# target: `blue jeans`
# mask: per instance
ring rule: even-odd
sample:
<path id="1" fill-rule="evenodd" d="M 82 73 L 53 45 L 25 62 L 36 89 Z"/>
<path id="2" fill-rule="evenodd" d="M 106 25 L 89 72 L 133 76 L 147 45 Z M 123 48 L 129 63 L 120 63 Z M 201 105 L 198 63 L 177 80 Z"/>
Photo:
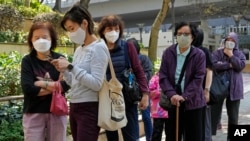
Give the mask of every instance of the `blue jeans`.
<path id="1" fill-rule="evenodd" d="M 144 130 L 146 137 L 146 141 L 150 141 L 151 139 L 152 134 L 153 130 L 152 127 L 152 123 L 150 115 L 150 106 L 148 106 L 145 110 L 141 110 L 142 118 L 144 125 Z"/>
<path id="2" fill-rule="evenodd" d="M 121 129 L 124 141 L 138 141 L 139 139 L 139 132 L 138 115 L 137 104 L 131 103 L 125 101 L 126 115 L 128 122 L 126 126 Z M 118 132 L 119 131 L 107 131 L 106 129 L 106 133 L 107 139 L 109 141 L 119 141 Z"/>

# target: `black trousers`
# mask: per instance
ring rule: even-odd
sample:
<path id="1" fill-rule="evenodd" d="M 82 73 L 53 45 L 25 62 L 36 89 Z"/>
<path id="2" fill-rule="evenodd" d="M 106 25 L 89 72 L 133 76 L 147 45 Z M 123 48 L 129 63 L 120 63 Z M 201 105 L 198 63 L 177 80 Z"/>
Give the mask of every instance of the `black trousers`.
<path id="1" fill-rule="evenodd" d="M 198 109 L 190 110 L 186 110 L 184 109 L 184 105 L 181 105 L 179 108 L 179 131 L 178 129 L 179 135 L 178 140 L 181 141 L 183 136 L 183 141 L 204 141 L 205 126 L 204 122 L 205 118 L 205 113 L 206 107 L 203 107 Z M 174 108 L 168 111 L 169 116 L 168 123 L 166 140 L 169 141 L 176 141 L 176 107 L 174 107 Z"/>
<path id="2" fill-rule="evenodd" d="M 211 119 L 212 131 L 212 135 L 216 135 L 217 131 L 217 126 L 220 121 L 220 117 L 222 113 L 223 105 L 225 99 L 226 99 L 226 105 L 228 120 L 228 133 L 232 125 L 238 125 L 239 111 L 240 104 L 240 100 L 232 101 L 231 102 L 229 95 L 227 98 L 220 100 L 218 103 L 211 106 Z M 228 137 L 229 139 L 229 136 Z"/>
<path id="3" fill-rule="evenodd" d="M 164 129 L 164 131 L 166 136 L 167 136 L 167 132 L 166 130 L 168 126 L 168 118 L 153 118 L 153 133 L 151 139 L 151 141 L 161 141 L 162 139 L 162 133 Z"/>

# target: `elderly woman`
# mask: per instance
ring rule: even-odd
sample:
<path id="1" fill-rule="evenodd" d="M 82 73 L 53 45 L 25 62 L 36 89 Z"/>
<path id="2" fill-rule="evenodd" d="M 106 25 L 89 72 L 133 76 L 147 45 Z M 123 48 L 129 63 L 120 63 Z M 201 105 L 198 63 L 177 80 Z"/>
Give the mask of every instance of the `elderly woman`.
<path id="1" fill-rule="evenodd" d="M 31 27 L 28 36 L 27 40 L 30 52 L 25 56 L 23 57 L 21 67 L 21 84 L 24 95 L 23 116 L 23 121 L 24 141 L 42 141 L 46 140 L 55 141 L 66 141 L 67 115 L 60 116 L 52 114 L 50 111 L 50 107 L 52 99 L 52 94 L 55 89 L 55 82 L 60 81 L 61 86 L 63 92 L 66 92 L 69 88 L 65 81 L 60 79 L 60 72 L 51 64 L 50 59 L 56 59 L 62 57 L 62 55 L 53 51 L 56 47 L 57 43 L 57 35 L 55 30 L 50 23 L 46 23 L 36 22 Z"/>
<path id="2" fill-rule="evenodd" d="M 129 99 L 131 93 L 124 92 L 126 115 L 128 122 L 126 126 L 121 129 L 124 141 L 137 141 L 139 137 L 138 113 L 137 107 L 143 110 L 148 107 L 148 96 L 149 92 L 146 78 L 142 68 L 139 62 L 139 59 L 135 48 L 132 43 L 126 41 L 122 39 L 124 27 L 123 22 L 119 16 L 115 15 L 109 15 L 103 17 L 100 22 L 98 31 L 99 35 L 106 43 L 108 47 L 116 76 L 121 83 L 124 80 L 123 75 L 123 71 L 130 67 L 128 64 L 129 60 L 131 62 L 131 67 L 135 75 L 136 79 L 139 84 L 142 94 L 142 98 L 139 104 L 135 103 Z M 108 141 L 118 141 L 118 131 L 106 131 Z M 107 78 L 110 79 L 110 72 L 107 71 Z"/>
<path id="3" fill-rule="evenodd" d="M 224 99 L 220 99 L 220 100 L 217 104 L 213 105 L 212 106 L 211 110 L 212 132 L 213 135 L 216 135 L 216 131 L 217 125 L 220 119 L 220 115 L 222 111 L 222 106 L 225 99 L 226 99 L 226 105 L 228 117 L 228 132 L 230 129 L 230 125 L 237 125 L 238 123 L 240 100 L 243 99 L 243 85 L 242 70 L 244 69 L 246 60 L 245 56 L 239 49 L 239 43 L 237 34 L 231 31 L 225 39 L 223 44 L 223 48 L 219 49 L 214 52 L 213 51 L 213 56 L 214 70 L 218 72 L 228 72 L 228 79 L 230 83 L 229 86 L 229 91 L 227 95 Z M 229 135 L 228 138 L 229 140 Z"/>
<path id="4" fill-rule="evenodd" d="M 159 81 L 163 94 L 167 95 L 170 99 L 172 105 L 174 105 L 172 109 L 168 110 L 169 118 L 169 122 L 167 130 L 168 135 L 166 138 L 167 141 L 176 141 L 176 132 L 175 134 L 176 128 L 175 124 L 176 122 L 176 108 L 179 107 L 179 141 L 182 137 L 187 141 L 204 141 L 204 116 L 206 104 L 202 83 L 205 76 L 206 71 L 205 60 L 205 55 L 200 49 L 196 48 L 191 45 L 196 37 L 197 29 L 194 25 L 184 22 L 180 22 L 182 23 L 177 24 L 174 35 L 175 35 L 178 43 L 167 48 L 163 54 L 159 74 Z M 181 76 L 182 69 L 184 65 L 185 59 L 188 59 L 186 63 L 186 67 L 183 74 L 183 79 L 179 80 Z M 178 80 L 179 82 L 179 87 L 177 88 Z"/>

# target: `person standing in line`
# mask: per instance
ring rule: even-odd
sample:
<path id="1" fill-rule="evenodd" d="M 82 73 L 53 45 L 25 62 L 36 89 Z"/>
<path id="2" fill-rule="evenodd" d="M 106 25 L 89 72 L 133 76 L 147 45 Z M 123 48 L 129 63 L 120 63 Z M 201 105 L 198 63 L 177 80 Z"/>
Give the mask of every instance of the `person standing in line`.
<path id="1" fill-rule="evenodd" d="M 150 93 L 151 109 L 151 113 L 153 120 L 153 132 L 151 140 L 154 141 L 161 141 L 162 139 L 162 133 L 164 129 L 164 131 L 166 136 L 168 136 L 167 130 L 168 122 L 168 112 L 162 108 L 160 107 L 159 103 L 160 99 L 161 89 L 159 83 L 159 71 L 158 73 L 159 68 L 158 68 L 156 73 L 150 80 L 149 85 Z"/>
<path id="2" fill-rule="evenodd" d="M 202 85 L 205 75 L 206 71 L 205 60 L 205 54 L 199 49 L 192 46 L 192 42 L 196 39 L 197 28 L 195 25 L 185 22 L 181 22 L 176 25 L 174 34 L 177 40 L 177 44 L 172 45 L 165 50 L 163 54 L 160 68 L 159 73 L 159 81 L 163 94 L 170 98 L 171 104 L 174 105 L 172 109 L 168 110 L 169 122 L 168 121 L 166 141 L 176 141 L 176 116 L 177 106 L 179 109 L 179 123 L 178 132 L 179 136 L 178 139 L 181 140 L 183 135 L 185 141 L 204 141 L 204 119 L 205 114 L 206 102 Z M 188 59 L 185 71 L 182 81 L 179 80 L 184 63 L 186 58 Z M 178 80 L 180 82 L 178 85 Z"/>
<path id="3" fill-rule="evenodd" d="M 210 93 L 210 89 L 212 81 L 212 74 L 213 76 L 212 65 L 213 67 L 212 61 L 211 54 L 208 49 L 202 46 L 202 45 L 204 38 L 204 33 L 202 29 L 198 29 L 197 35 L 195 40 L 192 44 L 196 47 L 200 49 L 205 53 L 206 57 L 206 74 L 203 83 L 203 87 L 206 100 L 207 104 L 208 104 L 206 108 L 205 123 L 205 137 L 204 141 L 212 141 L 211 124 L 211 109 L 209 103 Z"/>
<path id="4" fill-rule="evenodd" d="M 60 72 L 57 71 L 55 67 L 51 64 L 50 59 L 56 59 L 62 56 L 62 55 L 53 51 L 56 47 L 57 43 L 57 35 L 54 29 L 50 23 L 35 22 L 31 27 L 29 32 L 27 41 L 29 46 L 29 54 L 24 56 L 21 63 L 21 86 L 24 94 L 23 117 L 23 121 L 24 141 L 43 141 L 47 140 L 52 141 L 66 141 L 67 115 L 62 116 L 58 116 L 50 113 L 50 108 L 52 97 L 52 92 L 55 90 L 54 83 L 59 80 L 64 94 L 69 88 L 65 81 L 60 79 Z"/>
<path id="5" fill-rule="evenodd" d="M 147 79 L 147 83 L 148 83 L 152 76 L 152 65 L 151 61 L 148 56 L 145 55 L 140 53 L 140 46 L 138 42 L 135 38 L 132 38 L 127 40 L 127 41 L 133 43 L 134 47 L 135 46 L 139 59 L 141 65 L 143 69 Z M 145 110 L 141 110 L 142 118 L 144 125 L 144 130 L 146 137 L 146 141 L 151 141 L 151 138 L 153 130 L 152 123 L 150 115 L 150 99 L 149 101 L 149 105 Z"/>
<path id="6" fill-rule="evenodd" d="M 123 138 L 124 141 L 139 141 L 139 135 L 138 112 L 138 105 L 140 110 L 145 110 L 148 106 L 148 99 L 149 91 L 147 81 L 141 65 L 140 64 L 136 50 L 132 43 L 122 40 L 123 34 L 124 26 L 123 22 L 119 16 L 115 15 L 110 15 L 108 16 L 104 16 L 99 23 L 98 33 L 101 38 L 104 39 L 108 47 L 116 76 L 118 80 L 122 83 L 124 78 L 123 75 L 123 71 L 129 68 L 128 63 L 126 63 L 128 59 L 130 60 L 132 69 L 140 88 L 142 94 L 142 98 L 139 104 L 129 101 L 128 98 L 129 93 L 123 93 L 124 95 L 125 103 L 126 115 L 128 122 L 126 126 L 121 129 Z M 108 141 L 118 141 L 118 131 L 107 131 L 106 129 L 106 133 Z M 111 72 L 107 71 L 107 79 L 110 79 L 110 73 Z"/>
<path id="7" fill-rule="evenodd" d="M 237 125 L 238 123 L 240 100 L 243 99 L 243 84 L 242 71 L 244 68 L 246 64 L 246 59 L 244 54 L 239 49 L 239 43 L 238 36 L 235 32 L 230 32 L 227 36 L 224 41 L 224 48 L 220 49 L 217 50 L 213 52 L 212 58 L 214 66 L 214 70 L 217 72 L 228 72 L 229 87 L 229 92 L 225 98 L 221 99 L 218 103 L 211 106 L 211 111 L 212 131 L 212 135 L 216 135 L 217 128 L 220 118 L 219 116 L 221 115 L 223 103 L 226 98 L 226 104 L 228 119 L 228 132 L 230 129 L 232 124 L 233 125 Z M 226 140 L 230 141 L 230 136 L 228 135 Z"/>
<path id="8" fill-rule="evenodd" d="M 104 41 L 97 38 L 94 34 L 94 23 L 90 14 L 85 8 L 81 6 L 78 1 L 69 11 L 67 11 L 62 20 L 61 23 L 62 28 L 67 31 L 70 39 L 75 43 L 80 45 L 76 50 L 74 54 L 72 63 L 68 62 L 65 58 L 61 58 L 52 61 L 56 68 L 62 73 L 65 80 L 71 87 L 71 90 L 68 95 L 70 99 L 70 126 L 73 138 L 74 141 L 97 141 L 98 139 L 100 128 L 97 124 L 98 122 L 98 93 L 102 86 L 105 76 L 108 64 L 108 50 L 106 45 Z"/>

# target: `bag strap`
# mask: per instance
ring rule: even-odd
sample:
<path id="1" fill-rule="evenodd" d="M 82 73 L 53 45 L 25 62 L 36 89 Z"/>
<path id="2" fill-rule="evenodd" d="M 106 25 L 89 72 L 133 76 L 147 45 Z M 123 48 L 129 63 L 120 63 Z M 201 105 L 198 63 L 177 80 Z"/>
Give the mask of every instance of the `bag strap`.
<path id="1" fill-rule="evenodd" d="M 61 94 L 61 90 L 60 81 L 54 81 L 54 91 Z"/>
<path id="2" fill-rule="evenodd" d="M 132 68 L 131 65 L 129 54 L 128 49 L 128 45 L 126 42 L 124 46 L 123 45 L 124 49 L 125 54 L 124 52 L 125 55 L 125 59 L 126 63 L 129 67 L 130 68 Z"/>
<path id="3" fill-rule="evenodd" d="M 105 50 L 106 53 L 108 57 L 108 63 L 111 74 L 111 79 L 114 78 L 116 78 L 116 76 L 113 66 L 111 58 L 109 51 Z"/>
<path id="4" fill-rule="evenodd" d="M 184 63 L 182 67 L 181 73 L 177 84 L 181 84 L 182 78 L 183 80 L 184 73 L 186 69 L 187 64 L 190 54 L 192 50 L 192 47 L 191 47 L 189 52 L 185 59 Z"/>

